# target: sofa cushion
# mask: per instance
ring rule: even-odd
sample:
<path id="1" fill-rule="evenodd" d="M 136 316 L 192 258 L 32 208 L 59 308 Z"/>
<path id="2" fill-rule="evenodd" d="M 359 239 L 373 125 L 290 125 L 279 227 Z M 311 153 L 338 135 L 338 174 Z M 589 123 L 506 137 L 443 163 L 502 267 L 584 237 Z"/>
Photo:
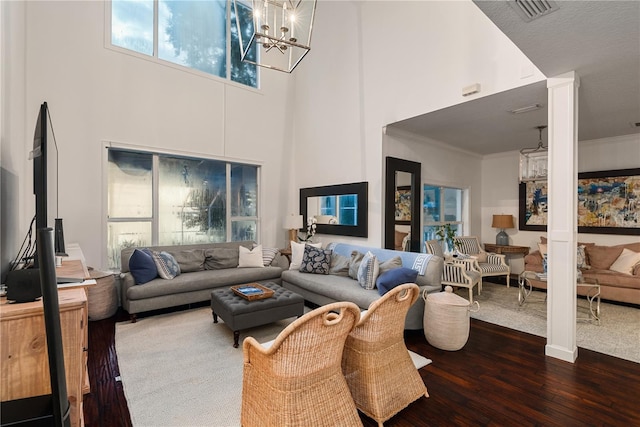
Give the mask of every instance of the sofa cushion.
<path id="1" fill-rule="evenodd" d="M 168 250 L 167 252 L 171 253 L 176 260 L 180 267 L 182 273 L 200 271 L 204 269 L 205 256 L 203 249 L 178 249 L 173 250 Z"/>
<path id="2" fill-rule="evenodd" d="M 376 280 L 379 274 L 379 263 L 376 256 L 372 254 L 369 250 L 363 258 L 359 266 L 358 271 L 357 279 L 359 284 L 365 289 L 369 290 L 375 288 L 376 284 Z"/>
<path id="3" fill-rule="evenodd" d="M 418 273 L 417 271 L 409 268 L 399 267 L 400 268 L 390 269 L 379 275 L 376 281 L 376 285 L 381 296 L 397 286 L 407 283 L 414 283 L 417 277 Z"/>
<path id="4" fill-rule="evenodd" d="M 389 270 L 398 268 L 402 267 L 402 259 L 398 256 L 397 256 L 383 262 L 379 262 L 379 274 L 383 274 L 385 272 Z"/>
<path id="5" fill-rule="evenodd" d="M 594 245 L 586 248 L 588 255 L 590 264 L 594 269 L 605 270 L 609 269 L 610 267 L 620 255 L 623 251 L 623 247 L 617 246 L 604 246 Z"/>
<path id="6" fill-rule="evenodd" d="M 137 284 L 144 284 L 158 277 L 157 267 L 151 255 L 150 251 L 146 250 L 135 249 L 132 254 L 129 260 L 129 269 Z"/>
<path id="7" fill-rule="evenodd" d="M 341 276 L 349 277 L 349 272 L 350 258 L 343 256 L 332 251 L 331 258 L 331 264 L 329 274 Z"/>
<path id="8" fill-rule="evenodd" d="M 152 257 L 157 269 L 157 272 L 160 277 L 164 279 L 172 279 L 181 274 L 179 265 L 175 259 L 172 255 L 165 251 L 158 252 L 156 251 L 152 251 Z"/>
<path id="9" fill-rule="evenodd" d="M 640 263 L 640 252 L 635 252 L 630 250 L 625 247 L 620 255 L 610 267 L 610 270 L 615 271 L 626 274 L 632 274 L 636 264 Z"/>
<path id="10" fill-rule="evenodd" d="M 304 273 L 323 274 L 329 274 L 331 262 L 331 257 L 332 251 L 307 245 L 306 245 L 304 250 L 302 262 L 299 271 Z"/>
<path id="11" fill-rule="evenodd" d="M 356 281 L 358 278 L 358 273 L 360 265 L 365 255 L 364 253 L 356 251 L 352 251 L 349 264 L 349 271 L 348 276 Z"/>
<path id="12" fill-rule="evenodd" d="M 208 270 L 232 268 L 236 268 L 239 263 L 239 248 L 211 248 L 205 250 L 204 254 L 205 256 L 204 265 L 204 269 Z"/>
<path id="13" fill-rule="evenodd" d="M 239 268 L 215 270 L 204 270 L 181 275 L 176 277 L 172 280 L 165 280 L 158 278 L 144 284 L 129 287 L 126 291 L 126 295 L 129 300 L 137 300 L 158 297 L 168 298 L 175 294 L 182 294 L 190 292 L 206 290 L 226 286 L 279 279 L 282 272 L 281 267 L 270 266 L 261 268 Z"/>
<path id="14" fill-rule="evenodd" d="M 246 267 L 247 268 L 262 268 L 264 267 L 262 255 L 262 245 L 258 245 L 252 249 L 250 249 L 240 246 L 239 249 L 239 255 L 238 268 Z"/>

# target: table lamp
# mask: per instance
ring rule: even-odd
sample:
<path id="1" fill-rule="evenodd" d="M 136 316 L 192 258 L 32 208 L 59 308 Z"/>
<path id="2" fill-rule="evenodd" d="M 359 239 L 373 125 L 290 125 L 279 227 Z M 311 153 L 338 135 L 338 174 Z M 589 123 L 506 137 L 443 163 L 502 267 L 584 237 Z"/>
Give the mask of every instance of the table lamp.
<path id="1" fill-rule="evenodd" d="M 284 222 L 284 228 L 289 230 L 288 233 L 288 238 L 286 248 L 290 249 L 291 246 L 290 241 L 298 241 L 298 232 L 303 226 L 303 216 L 301 215 L 290 214 L 285 217 Z"/>
<path id="2" fill-rule="evenodd" d="M 505 246 L 509 245 L 509 238 L 505 230 L 509 228 L 514 228 L 514 223 L 512 215 L 506 215 L 502 214 L 500 215 L 493 215 L 492 223 L 492 227 L 500 229 L 500 232 L 496 236 L 496 244 Z"/>

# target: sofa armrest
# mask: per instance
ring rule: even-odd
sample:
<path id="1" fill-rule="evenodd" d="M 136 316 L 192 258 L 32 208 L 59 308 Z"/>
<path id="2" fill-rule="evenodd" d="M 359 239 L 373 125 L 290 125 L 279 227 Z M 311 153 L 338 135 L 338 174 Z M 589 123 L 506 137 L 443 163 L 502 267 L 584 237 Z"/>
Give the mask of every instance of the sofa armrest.
<path id="1" fill-rule="evenodd" d="M 135 280 L 130 272 L 121 273 L 120 278 L 121 276 L 121 304 L 123 308 L 128 309 L 128 304 L 127 293 L 128 289 L 135 285 Z"/>
<path id="2" fill-rule="evenodd" d="M 542 265 L 543 263 L 542 256 L 538 249 L 535 251 L 531 252 L 524 257 L 524 260 L 525 264 L 536 265 Z"/>

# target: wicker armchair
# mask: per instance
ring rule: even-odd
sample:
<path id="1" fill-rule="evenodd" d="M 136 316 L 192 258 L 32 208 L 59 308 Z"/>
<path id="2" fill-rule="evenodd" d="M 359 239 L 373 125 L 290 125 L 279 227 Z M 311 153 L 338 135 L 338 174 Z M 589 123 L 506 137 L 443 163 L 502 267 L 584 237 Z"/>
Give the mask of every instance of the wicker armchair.
<path id="1" fill-rule="evenodd" d="M 357 408 L 371 418 L 377 421 L 379 426 L 397 413 L 422 396 L 428 397 L 426 386 L 412 361 L 404 342 L 403 332 L 406 314 L 409 308 L 419 297 L 419 287 L 414 283 L 399 285 L 371 304 L 367 312 L 362 315 L 360 321 L 347 338 L 342 359 L 342 368 Z"/>
<path id="2" fill-rule="evenodd" d="M 454 259 L 447 259 L 444 254 L 439 240 L 430 240 L 425 242 L 425 248 L 427 253 L 441 257 L 445 259 L 442 277 L 442 283 L 444 286 L 449 285 L 456 287 L 463 287 L 468 289 L 470 303 L 473 303 L 473 288 L 478 285 L 478 294 L 481 294 L 482 284 L 480 272 L 475 269 L 474 260 L 470 258 L 458 260 Z"/>
<path id="3" fill-rule="evenodd" d="M 505 259 L 505 255 L 485 252 L 482 248 L 477 237 L 473 236 L 455 236 L 453 239 L 458 251 L 463 254 L 469 255 L 474 258 L 474 269 L 480 272 L 482 278 L 493 276 L 505 276 L 507 288 L 509 287 L 510 275 L 510 268 Z"/>
<path id="4" fill-rule="evenodd" d="M 247 337 L 243 343 L 244 358 L 241 423 L 244 427 L 257 426 L 361 426 L 362 424 L 341 369 L 341 362 L 345 340 L 359 319 L 360 311 L 355 304 L 348 302 L 339 302 L 323 306 L 304 315 L 286 327 L 277 337 L 269 348 L 264 348 L 253 337 Z"/>

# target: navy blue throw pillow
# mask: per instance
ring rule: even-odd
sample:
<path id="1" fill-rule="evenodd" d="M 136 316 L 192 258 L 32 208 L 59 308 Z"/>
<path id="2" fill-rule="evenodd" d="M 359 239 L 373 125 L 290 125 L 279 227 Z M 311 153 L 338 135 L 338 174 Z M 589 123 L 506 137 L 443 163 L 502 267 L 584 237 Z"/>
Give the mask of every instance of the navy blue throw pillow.
<path id="1" fill-rule="evenodd" d="M 394 268 L 383 273 L 377 278 L 376 285 L 380 295 L 382 295 L 399 285 L 407 283 L 415 283 L 419 271 L 404 267 L 400 267 L 398 268 Z"/>
<path id="2" fill-rule="evenodd" d="M 141 250 L 135 249 L 129 260 L 129 269 L 137 284 L 143 284 L 152 280 L 158 276 L 156 265 L 150 253 Z"/>

